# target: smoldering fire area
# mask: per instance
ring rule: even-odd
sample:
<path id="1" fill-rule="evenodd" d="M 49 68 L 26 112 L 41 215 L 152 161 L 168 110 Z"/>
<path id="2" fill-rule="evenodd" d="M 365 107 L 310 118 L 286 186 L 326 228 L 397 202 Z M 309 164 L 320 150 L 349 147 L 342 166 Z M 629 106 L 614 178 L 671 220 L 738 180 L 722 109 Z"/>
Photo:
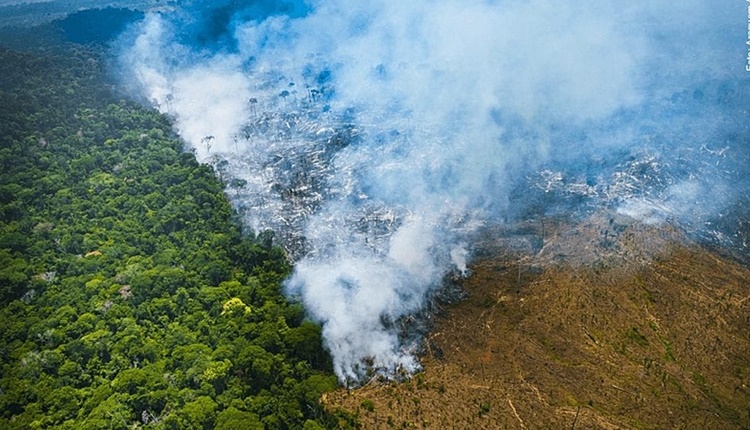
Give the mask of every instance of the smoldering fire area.
<path id="1" fill-rule="evenodd" d="M 564 213 L 573 217 L 603 208 L 647 224 L 669 223 L 700 239 L 746 257 L 748 233 L 748 114 L 750 82 L 744 68 L 744 15 L 727 1 L 652 2 L 648 5 L 624 5 L 619 2 L 476 1 L 354 2 L 331 1 L 245 2 L 207 2 L 196 0 L 173 9 L 150 13 L 120 39 L 118 49 L 123 79 L 149 103 L 174 119 L 175 129 L 201 161 L 212 164 L 246 223 L 257 231 L 272 229 L 296 264 L 286 286 L 289 295 L 301 299 L 311 317 L 323 325 L 324 338 L 340 380 L 357 380 L 372 371 L 387 376 L 420 368 L 410 345 L 401 341 L 393 322 L 420 311 L 450 273 L 463 274 L 482 226 L 516 222 L 530 217 Z"/>

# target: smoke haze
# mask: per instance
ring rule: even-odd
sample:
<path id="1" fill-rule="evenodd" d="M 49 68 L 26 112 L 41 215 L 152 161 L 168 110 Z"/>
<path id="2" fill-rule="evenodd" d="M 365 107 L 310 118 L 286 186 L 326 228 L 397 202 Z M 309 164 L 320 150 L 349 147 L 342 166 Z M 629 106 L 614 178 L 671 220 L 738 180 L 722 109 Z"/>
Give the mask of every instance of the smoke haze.
<path id="1" fill-rule="evenodd" d="M 472 236 L 482 224 L 525 214 L 539 195 L 553 194 L 616 210 L 649 224 L 672 221 L 697 232 L 707 232 L 714 219 L 732 216 L 748 198 L 748 106 L 750 102 L 750 73 L 745 72 L 747 12 L 741 2 L 698 0 L 630 5 L 612 1 L 460 0 L 368 1 L 211 2 L 195 0 L 173 11 L 151 13 L 122 39 L 121 65 L 126 78 L 147 101 L 174 118 L 176 129 L 202 162 L 212 163 L 245 221 L 257 231 L 271 228 L 297 262 L 287 285 L 289 294 L 302 299 L 311 317 L 322 323 L 326 347 L 331 351 L 340 380 L 357 380 L 372 371 L 386 375 L 419 369 L 410 345 L 400 342 L 395 322 L 419 310 L 448 274 L 465 272 Z M 732 240 L 732 227 L 721 234 Z"/>

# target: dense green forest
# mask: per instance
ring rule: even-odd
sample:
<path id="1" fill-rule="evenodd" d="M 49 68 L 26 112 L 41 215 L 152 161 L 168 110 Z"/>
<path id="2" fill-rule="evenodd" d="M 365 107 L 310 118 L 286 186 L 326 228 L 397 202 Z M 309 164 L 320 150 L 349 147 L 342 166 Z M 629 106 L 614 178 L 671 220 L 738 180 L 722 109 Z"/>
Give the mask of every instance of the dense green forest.
<path id="1" fill-rule="evenodd" d="M 0 49 L 0 301 L 0 363 L 0 429 L 62 428 L 67 429 L 140 428 L 169 429 L 316 429 L 356 425 L 352 417 L 324 412 L 318 401 L 320 394 L 337 386 L 328 355 L 321 347 L 321 327 L 307 320 L 301 305 L 285 300 L 280 285 L 291 269 L 284 252 L 273 244 L 271 232 L 256 233 L 243 229 L 211 167 L 199 164 L 172 132 L 168 118 L 118 96 L 103 72 L 101 56 L 90 48 L 71 44 L 42 52 Z"/>

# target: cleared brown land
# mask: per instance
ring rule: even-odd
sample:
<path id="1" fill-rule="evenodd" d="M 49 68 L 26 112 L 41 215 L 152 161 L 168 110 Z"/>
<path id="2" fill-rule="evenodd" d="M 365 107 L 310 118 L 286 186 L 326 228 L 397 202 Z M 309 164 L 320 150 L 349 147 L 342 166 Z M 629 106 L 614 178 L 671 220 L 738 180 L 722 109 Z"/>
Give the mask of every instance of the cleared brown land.
<path id="1" fill-rule="evenodd" d="M 461 283 L 470 296 L 459 303 L 445 308 L 426 344 L 423 372 L 402 383 L 373 381 L 360 389 L 332 392 L 323 399 L 330 409 L 342 408 L 357 415 L 363 428 L 496 429 L 750 429 L 750 269 L 687 242 L 676 231 L 641 226 L 616 217 L 598 215 L 573 227 L 561 222 L 536 222 L 510 232 L 498 230 L 486 234 L 470 277 Z"/>

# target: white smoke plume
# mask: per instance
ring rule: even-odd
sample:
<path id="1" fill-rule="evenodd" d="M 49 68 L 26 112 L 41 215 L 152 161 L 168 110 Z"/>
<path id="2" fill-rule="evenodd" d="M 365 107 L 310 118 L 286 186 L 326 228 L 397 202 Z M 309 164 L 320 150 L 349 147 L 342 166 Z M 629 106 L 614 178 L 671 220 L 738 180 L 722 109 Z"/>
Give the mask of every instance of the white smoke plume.
<path id="1" fill-rule="evenodd" d="M 350 1 L 334 0 L 305 3 L 233 2 L 207 7 L 197 0 L 176 11 L 149 14 L 123 43 L 122 65 L 147 101 L 174 118 L 176 129 L 202 162 L 212 163 L 228 185 L 228 192 L 249 224 L 256 229 L 273 228 L 296 260 L 294 275 L 287 282 L 289 294 L 302 299 L 310 316 L 323 324 L 325 342 L 341 381 L 358 380 L 371 371 L 387 375 L 419 368 L 411 350 L 400 342 L 394 322 L 419 310 L 449 272 L 465 272 L 471 236 L 484 222 L 522 211 L 527 202 L 511 192 L 543 170 L 551 188 L 559 186 L 620 207 L 620 211 L 653 223 L 684 215 L 699 223 L 730 205 L 734 198 L 724 181 L 744 168 L 721 157 L 745 158 L 749 87 L 743 71 L 744 14 L 728 0 L 655 1 L 645 5 L 610 1 L 478 0 Z M 218 34 L 215 9 L 225 18 Z M 649 171 L 640 160 L 654 158 Z M 707 190 L 722 189 L 720 197 Z"/>

